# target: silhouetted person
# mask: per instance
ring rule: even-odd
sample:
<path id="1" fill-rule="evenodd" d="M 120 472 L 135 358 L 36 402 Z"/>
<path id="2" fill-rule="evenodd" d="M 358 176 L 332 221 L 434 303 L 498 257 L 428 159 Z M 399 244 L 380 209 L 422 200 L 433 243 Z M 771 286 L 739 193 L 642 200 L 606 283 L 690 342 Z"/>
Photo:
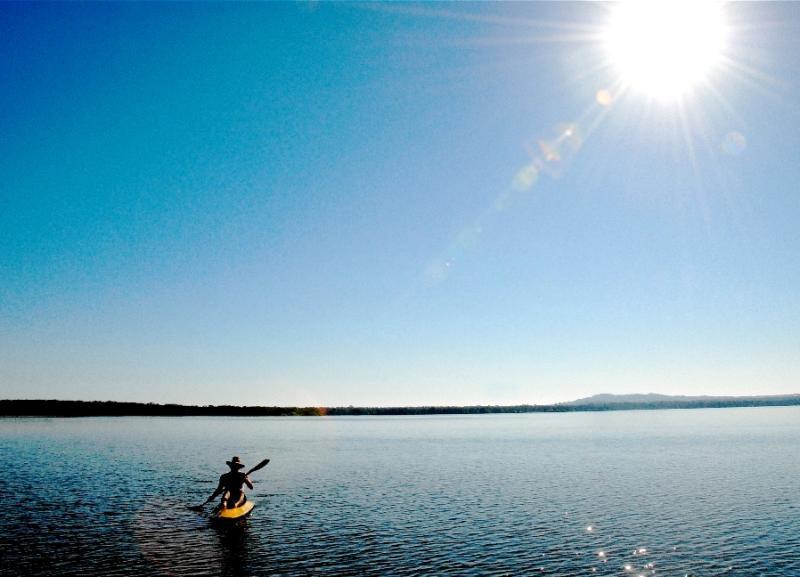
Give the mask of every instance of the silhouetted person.
<path id="1" fill-rule="evenodd" d="M 219 483 L 213 494 L 207 499 L 205 503 L 211 502 L 219 495 L 224 493 L 223 498 L 222 506 L 229 509 L 239 507 L 247 500 L 242 488 L 245 484 L 251 489 L 253 489 L 253 484 L 245 473 L 240 471 L 244 466 L 237 455 L 230 460 L 225 463 L 232 469 L 227 473 L 220 476 Z"/>

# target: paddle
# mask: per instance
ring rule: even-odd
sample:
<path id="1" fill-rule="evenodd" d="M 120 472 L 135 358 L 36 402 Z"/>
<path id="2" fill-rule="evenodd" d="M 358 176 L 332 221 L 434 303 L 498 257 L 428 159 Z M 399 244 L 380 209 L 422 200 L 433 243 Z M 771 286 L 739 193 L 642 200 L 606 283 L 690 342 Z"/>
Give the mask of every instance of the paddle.
<path id="1" fill-rule="evenodd" d="M 270 461 L 270 459 L 265 459 L 259 463 L 248 471 L 248 472 L 245 474 L 249 476 L 252 473 L 261 469 L 267 465 Z"/>
<path id="2" fill-rule="evenodd" d="M 261 469 L 267 465 L 270 461 L 270 459 L 264 459 L 244 474 L 248 476 L 252 473 Z M 187 507 L 191 510 L 197 511 L 201 511 L 205 505 L 212 500 L 210 499 L 200 505 L 192 506 Z"/>

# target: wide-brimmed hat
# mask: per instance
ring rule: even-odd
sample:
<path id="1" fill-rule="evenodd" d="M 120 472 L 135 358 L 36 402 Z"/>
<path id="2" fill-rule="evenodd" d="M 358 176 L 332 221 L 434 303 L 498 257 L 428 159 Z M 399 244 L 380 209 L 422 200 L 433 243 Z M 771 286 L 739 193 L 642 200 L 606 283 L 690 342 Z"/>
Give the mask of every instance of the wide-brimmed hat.
<path id="1" fill-rule="evenodd" d="M 233 468 L 243 468 L 244 466 L 240 461 L 239 457 L 238 456 L 234 456 L 230 461 L 226 461 L 227 465 Z"/>

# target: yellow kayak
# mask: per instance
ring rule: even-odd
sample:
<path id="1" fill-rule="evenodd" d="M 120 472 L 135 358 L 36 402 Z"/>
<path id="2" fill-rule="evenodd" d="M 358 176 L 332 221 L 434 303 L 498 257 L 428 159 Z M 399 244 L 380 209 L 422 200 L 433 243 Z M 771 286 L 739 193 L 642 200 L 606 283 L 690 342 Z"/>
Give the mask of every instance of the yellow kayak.
<path id="1" fill-rule="evenodd" d="M 222 520 L 234 520 L 242 518 L 249 514 L 253 508 L 255 504 L 249 500 L 238 507 L 229 509 L 218 507 L 212 512 L 212 518 Z"/>

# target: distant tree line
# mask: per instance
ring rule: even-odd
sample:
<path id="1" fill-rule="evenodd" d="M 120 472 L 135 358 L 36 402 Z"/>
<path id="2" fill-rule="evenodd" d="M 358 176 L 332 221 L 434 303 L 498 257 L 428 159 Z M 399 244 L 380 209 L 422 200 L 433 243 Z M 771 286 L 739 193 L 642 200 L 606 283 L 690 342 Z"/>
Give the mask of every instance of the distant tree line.
<path id="1" fill-rule="evenodd" d="M 191 416 L 237 416 L 244 417 L 285 416 L 432 415 L 460 414 L 533 413 L 551 413 L 597 411 L 714 408 L 800 405 L 800 395 L 781 396 L 668 401 L 595 403 L 578 405 L 556 404 L 552 405 L 470 406 L 373 407 L 276 407 L 217 405 L 196 406 L 188 405 L 101 401 L 27 400 L 0 400 L 0 417 L 94 417 L 117 416 L 163 416 L 168 417 Z"/>
<path id="2" fill-rule="evenodd" d="M 86 417 L 91 416 L 167 416 L 171 417 L 182 416 L 318 416 L 323 414 L 322 409 L 314 407 L 247 407 L 228 405 L 210 405 L 204 406 L 106 401 L 25 400 L 0 400 L 0 416 Z"/>
<path id="3" fill-rule="evenodd" d="M 344 407 L 322 408 L 323 414 L 329 416 L 370 415 L 384 416 L 395 415 L 433 415 L 456 414 L 522 413 L 541 412 L 569 412 L 575 410 L 574 407 L 562 405 L 516 405 L 508 406 L 481 405 L 477 406 L 422 406 L 400 407 Z"/>

